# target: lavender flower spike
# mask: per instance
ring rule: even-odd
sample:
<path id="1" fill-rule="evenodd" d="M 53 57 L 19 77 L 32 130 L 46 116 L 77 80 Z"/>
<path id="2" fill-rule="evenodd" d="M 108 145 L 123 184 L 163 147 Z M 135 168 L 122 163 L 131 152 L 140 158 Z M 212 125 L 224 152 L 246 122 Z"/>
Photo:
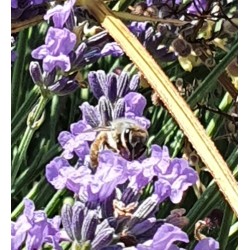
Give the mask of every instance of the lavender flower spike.
<path id="1" fill-rule="evenodd" d="M 24 211 L 22 215 L 18 218 L 16 222 L 12 222 L 11 233 L 11 250 L 19 250 L 22 245 L 25 244 L 27 249 L 40 249 L 44 243 L 49 243 L 47 244 L 53 245 L 53 249 L 57 250 L 61 250 L 61 247 L 59 245 L 59 237 L 56 235 L 59 231 L 60 222 L 60 218 L 61 217 L 57 216 L 52 219 L 48 219 L 44 211 L 40 210 L 35 212 L 35 207 L 33 201 L 26 198 L 24 200 Z"/>
<path id="2" fill-rule="evenodd" d="M 82 202 L 77 202 L 72 206 L 68 204 L 64 204 L 62 211 L 62 222 L 64 229 L 70 238 L 68 240 L 73 242 L 74 249 L 85 249 L 84 247 L 86 246 L 90 247 L 86 249 L 99 250 L 100 250 L 109 245 L 113 238 L 114 229 L 110 227 L 108 223 L 106 223 L 106 226 L 98 229 L 97 228 L 99 221 L 97 216 L 98 214 L 96 210 L 88 209 Z"/>
<path id="3" fill-rule="evenodd" d="M 63 26 L 69 17 L 74 5 L 76 1 L 77 0 L 67 0 L 64 4 L 63 6 L 58 4 L 53 8 L 48 10 L 45 16 L 44 17 L 45 20 L 49 20 L 52 17 L 55 28 L 63 28 Z"/>
<path id="4" fill-rule="evenodd" d="M 69 71 L 71 67 L 70 60 L 68 55 L 73 49 L 76 43 L 76 35 L 65 28 L 61 29 L 50 27 L 47 33 L 45 40 L 45 44 L 32 51 L 32 58 L 43 60 L 43 70 L 49 73 L 56 67 L 60 68 L 64 71 Z"/>

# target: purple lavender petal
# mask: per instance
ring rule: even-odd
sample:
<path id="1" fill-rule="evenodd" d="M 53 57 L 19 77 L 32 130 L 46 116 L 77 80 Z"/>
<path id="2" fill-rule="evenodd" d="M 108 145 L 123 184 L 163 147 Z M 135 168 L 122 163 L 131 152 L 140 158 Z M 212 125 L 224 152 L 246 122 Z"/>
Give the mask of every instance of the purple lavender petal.
<path id="1" fill-rule="evenodd" d="M 48 10 L 45 16 L 44 17 L 45 20 L 49 20 L 52 16 L 53 20 L 55 29 L 56 28 L 63 28 L 63 26 L 69 17 L 74 5 L 76 0 L 69 0 L 65 2 L 63 6 L 61 5 L 57 5 L 53 8 Z"/>
<path id="2" fill-rule="evenodd" d="M 126 167 L 127 161 L 118 155 L 110 151 L 102 151 L 99 155 L 99 165 L 95 174 L 93 178 L 86 186 L 86 194 L 89 201 L 94 201 L 98 200 L 102 201 L 108 198 L 112 193 L 118 184 L 124 184 L 127 179 L 127 169 Z"/>
<path id="3" fill-rule="evenodd" d="M 11 233 L 12 235 L 11 239 L 12 239 L 12 250 L 18 250 L 23 243 L 23 241 L 26 241 L 26 249 L 32 250 L 35 249 L 40 249 L 44 243 L 51 243 L 52 240 L 56 243 L 60 242 L 56 235 L 59 231 L 60 221 L 59 215 L 52 219 L 47 219 L 45 212 L 41 210 L 35 212 L 34 202 L 26 198 L 24 200 L 24 206 L 25 206 L 23 214 L 19 216 L 19 217 L 15 223 L 12 223 Z M 60 250 L 60 247 L 56 248 Z"/>
<path id="4" fill-rule="evenodd" d="M 168 197 L 170 197 L 170 199 L 173 203 L 177 203 L 180 202 L 184 191 L 190 186 L 194 184 L 195 184 L 198 179 L 198 176 L 196 172 L 190 167 L 189 166 L 186 160 L 182 159 L 177 159 L 177 158 L 172 160 L 165 174 L 164 175 L 158 174 L 158 180 L 155 184 L 155 192 L 159 197 L 160 201 L 162 201 Z"/>
<path id="5" fill-rule="evenodd" d="M 14 250 L 18 250 L 23 243 L 26 237 L 27 233 L 32 226 L 28 219 L 25 215 L 20 215 L 16 222 L 11 222 L 11 249 Z"/>
<path id="6" fill-rule="evenodd" d="M 168 148 L 165 146 L 164 145 L 162 150 L 158 145 L 152 145 L 151 149 L 152 151 L 150 159 L 153 160 L 157 161 L 158 158 L 158 162 L 156 163 L 154 168 L 157 173 L 160 173 L 164 175 L 167 171 L 168 167 L 170 163 L 170 160 Z"/>
<path id="7" fill-rule="evenodd" d="M 101 51 L 101 55 L 104 56 L 113 55 L 111 56 L 117 57 L 122 56 L 124 53 L 120 46 L 115 42 L 113 42 L 109 43 L 105 44 L 105 45 Z"/>
<path id="8" fill-rule="evenodd" d="M 130 92 L 124 97 L 125 101 L 125 107 L 126 113 L 132 113 L 137 116 L 142 116 L 144 108 L 145 108 L 147 102 L 146 101 L 145 97 L 138 93 L 134 92 Z"/>
<path id="9" fill-rule="evenodd" d="M 194 249 L 195 250 L 218 250 L 219 248 L 219 242 L 218 242 L 212 238 L 211 237 L 207 237 L 209 238 L 206 238 L 198 242 Z"/>
<path id="10" fill-rule="evenodd" d="M 35 209 L 35 206 L 33 201 L 27 198 L 24 198 L 23 203 L 24 201 L 24 209 L 23 213 L 27 218 L 31 220 L 33 218 Z"/>
<path id="11" fill-rule="evenodd" d="M 47 55 L 46 56 L 43 60 L 43 70 L 47 72 L 50 72 L 57 66 L 62 69 L 62 70 L 66 72 L 70 70 L 71 66 L 71 64 L 68 56 L 64 55 L 55 56 Z"/>
<path id="12" fill-rule="evenodd" d="M 181 229 L 170 224 L 163 224 L 157 231 L 152 240 L 149 240 L 149 241 L 142 244 L 137 245 L 137 250 L 147 249 L 152 250 L 165 250 L 174 249 L 172 248 L 171 248 L 174 242 L 179 241 L 185 242 L 185 243 L 189 242 L 189 240 L 187 234 L 182 231 Z M 145 246 L 149 246 L 146 249 Z"/>
<path id="13" fill-rule="evenodd" d="M 41 247 L 45 240 L 45 236 L 47 233 L 47 222 L 45 214 L 43 211 L 36 211 L 34 218 L 34 223 L 33 227 L 29 230 L 26 241 L 26 247 L 28 250 L 37 249 L 41 248 Z"/>
<path id="14" fill-rule="evenodd" d="M 43 59 L 43 67 L 44 71 L 49 72 L 50 72 L 57 66 L 61 68 L 62 70 L 67 71 L 70 69 L 71 65 L 70 66 L 69 54 L 73 49 L 76 43 L 76 35 L 68 30 L 64 28 L 65 29 L 59 29 L 51 27 L 50 27 L 47 33 L 45 40 L 45 44 L 32 51 L 32 57 L 36 59 Z"/>
<path id="15" fill-rule="evenodd" d="M 63 189 L 66 185 L 68 177 L 69 174 L 75 170 L 74 168 L 70 166 L 67 160 L 61 157 L 55 157 L 50 163 L 46 165 L 46 172 L 45 174 L 48 181 L 57 189 Z"/>

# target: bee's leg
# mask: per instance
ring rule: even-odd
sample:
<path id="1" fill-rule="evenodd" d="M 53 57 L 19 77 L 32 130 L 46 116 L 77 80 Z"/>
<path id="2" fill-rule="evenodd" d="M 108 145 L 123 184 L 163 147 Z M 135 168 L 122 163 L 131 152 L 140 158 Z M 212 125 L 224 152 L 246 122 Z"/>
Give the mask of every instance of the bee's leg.
<path id="1" fill-rule="evenodd" d="M 90 151 L 90 160 L 92 168 L 96 168 L 98 165 L 98 158 L 99 152 L 102 148 L 105 143 L 106 143 L 107 137 L 106 133 L 99 133 L 97 137 L 93 143 L 91 144 Z"/>

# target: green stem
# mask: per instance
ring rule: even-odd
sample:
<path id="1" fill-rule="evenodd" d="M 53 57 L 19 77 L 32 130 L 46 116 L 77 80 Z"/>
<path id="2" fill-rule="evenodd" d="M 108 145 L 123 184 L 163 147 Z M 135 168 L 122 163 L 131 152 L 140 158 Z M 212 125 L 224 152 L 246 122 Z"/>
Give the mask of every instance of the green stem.
<path id="1" fill-rule="evenodd" d="M 48 216 L 54 208 L 60 201 L 60 197 L 64 195 L 66 192 L 66 190 L 64 189 L 60 190 L 58 190 L 53 196 L 52 198 L 46 206 L 44 210 L 45 211 Z"/>
<path id="2" fill-rule="evenodd" d="M 24 81 L 23 80 L 24 71 L 25 65 L 23 61 L 23 58 L 25 58 L 26 52 L 26 48 L 28 32 L 28 29 L 25 30 L 19 33 L 17 48 L 18 55 L 17 59 L 14 64 L 13 69 L 12 81 L 11 88 L 11 103 L 12 101 L 11 108 L 11 112 L 12 116 L 15 115 L 17 108 L 17 100 L 20 86 L 20 82 Z"/>
<path id="3" fill-rule="evenodd" d="M 218 240 L 220 244 L 220 248 L 221 250 L 225 250 L 228 243 L 229 236 L 229 232 L 231 227 L 233 215 L 233 213 L 229 205 L 227 204 L 225 204 L 225 210 L 224 208 L 223 218 L 218 239 Z"/>
<path id="4" fill-rule="evenodd" d="M 37 86 L 34 86 L 34 87 L 30 92 L 22 106 L 19 108 L 17 112 L 13 118 L 11 122 L 11 129 L 12 127 L 11 136 L 11 142 L 13 146 L 19 138 L 20 135 L 23 128 L 24 126 L 25 128 L 25 119 L 27 119 L 27 115 L 29 110 L 31 110 L 31 108 L 40 95 L 39 90 Z"/>
<path id="5" fill-rule="evenodd" d="M 28 124 L 24 134 L 21 141 L 19 145 L 16 153 L 12 162 L 12 168 L 11 181 L 12 187 L 15 182 L 16 177 L 18 173 L 20 167 L 25 157 L 26 153 L 27 150 L 31 140 L 35 132 L 38 127 L 34 126 L 39 120 L 44 110 L 46 105 L 49 100 L 47 97 L 41 96 L 40 97 L 39 101 L 35 109 L 32 117 L 32 121 L 30 121 L 30 124 Z"/>
<path id="6" fill-rule="evenodd" d="M 43 181 L 44 177 L 43 179 L 36 183 L 30 191 L 25 197 L 31 199 L 33 199 L 39 190 L 39 186 L 40 186 L 39 184 Z M 17 218 L 21 213 L 24 207 L 24 203 L 22 200 L 22 203 L 21 201 L 12 213 L 11 216 L 11 220 L 13 220 Z"/>

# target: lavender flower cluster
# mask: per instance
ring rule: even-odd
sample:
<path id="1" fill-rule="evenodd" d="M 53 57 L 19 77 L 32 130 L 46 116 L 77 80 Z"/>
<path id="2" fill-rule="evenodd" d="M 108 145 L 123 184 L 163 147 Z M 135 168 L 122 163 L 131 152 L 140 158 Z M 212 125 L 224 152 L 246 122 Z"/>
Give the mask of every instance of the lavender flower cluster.
<path id="1" fill-rule="evenodd" d="M 157 213 L 162 202 L 171 202 L 175 204 L 180 202 L 184 192 L 198 180 L 198 174 L 189 166 L 187 161 L 181 158 L 171 158 L 166 146 L 151 145 L 149 156 L 143 156 L 138 159 L 130 160 L 118 153 L 105 148 L 98 153 L 98 166 L 94 170 L 91 164 L 91 145 L 95 140 L 98 133 L 95 128 L 109 125 L 115 120 L 119 119 L 132 120 L 146 130 L 150 125 L 150 121 L 142 115 L 147 102 L 144 96 L 137 92 L 140 80 L 138 74 L 131 76 L 126 72 L 107 74 L 102 70 L 88 72 L 88 81 L 90 89 L 99 102 L 96 106 L 91 106 L 88 102 L 84 102 L 80 107 L 83 119 L 71 125 L 70 130 L 61 132 L 58 139 L 63 151 L 62 155 L 55 158 L 46 166 L 46 178 L 57 190 L 68 189 L 74 194 L 75 204 L 64 204 L 61 211 L 61 215 L 49 220 L 43 210 L 35 211 L 34 203 L 25 197 L 24 201 L 25 207 L 22 215 L 12 225 L 11 233 L 13 250 L 21 249 L 24 244 L 30 250 L 42 248 L 45 243 L 56 249 L 62 249 L 62 242 L 72 242 L 72 249 L 113 250 L 117 249 L 138 250 L 164 250 L 184 249 L 178 247 L 177 243 L 189 243 L 188 235 L 181 229 L 189 222 L 183 209 L 174 210 L 167 218 L 157 219 Z M 30 73 L 33 80 L 40 88 L 43 94 L 48 95 L 52 94 L 65 95 L 75 91 L 79 85 L 75 77 L 77 71 L 107 55 L 120 56 L 124 53 L 119 46 L 108 37 L 107 33 L 103 30 L 84 40 L 78 38 L 80 33 L 74 29 L 81 21 L 84 10 L 74 7 L 76 0 L 66 0 L 63 5 L 59 4 L 48 10 L 44 18 L 54 24 L 48 29 L 45 39 L 45 44 L 33 50 L 32 55 L 34 59 L 42 60 L 42 68 L 37 60 L 30 63 Z M 150 24 L 134 22 L 130 24 L 129 28 L 144 44 L 154 56 L 171 61 L 176 55 L 165 48 L 158 48 L 163 39 L 164 32 L 155 32 Z M 31 8 L 43 5 L 46 1 L 16 1 L 11 2 L 12 10 L 14 19 L 25 18 Z M 211 238 L 205 238 L 196 245 L 195 250 L 207 250 L 219 249 L 219 243 Z M 145 12 L 152 4 L 161 8 L 163 4 L 169 1 L 146 1 L 143 6 Z M 144 189 L 151 186 L 152 190 L 147 198 L 142 197 Z M 198 1 L 200 12 L 205 8 L 205 1 Z M 197 6 L 196 2 L 189 6 L 190 14 Z M 76 160 L 74 166 L 70 163 L 72 159 Z M 182 1 L 175 1 L 176 6 Z"/>
<path id="2" fill-rule="evenodd" d="M 85 133 L 89 128 L 98 126 L 119 117 L 128 117 L 137 121 L 145 128 L 149 126 L 149 121 L 142 116 L 146 101 L 144 97 L 135 91 L 139 83 L 138 76 L 134 75 L 130 80 L 127 73 L 122 72 L 119 76 L 113 73 L 105 74 L 102 70 L 95 72 L 90 72 L 88 76 L 89 83 L 93 93 L 99 100 L 98 105 L 94 107 L 86 102 L 81 105 L 82 119 L 76 123 L 72 124 L 70 132 L 66 131 L 60 133 L 58 140 L 64 150 L 61 156 L 54 159 L 46 166 L 46 179 L 57 189 L 67 188 L 75 194 L 76 200 L 73 206 L 68 204 L 62 205 L 61 220 L 63 228 L 59 228 L 60 220 L 58 216 L 51 220 L 47 219 L 43 211 L 34 211 L 34 205 L 31 201 L 26 199 L 24 212 L 13 225 L 12 234 L 13 249 L 18 249 L 24 242 L 29 249 L 38 249 L 45 243 L 52 245 L 54 249 L 61 249 L 60 242 L 65 241 L 72 242 L 75 249 L 179 249 L 175 243 L 180 241 L 185 243 L 189 241 L 186 233 L 180 229 L 188 223 L 182 209 L 174 211 L 166 219 L 157 219 L 156 214 L 160 204 L 168 199 L 175 204 L 180 202 L 185 191 L 197 181 L 198 175 L 188 164 L 186 160 L 179 158 L 170 159 L 167 147 L 162 148 L 157 145 L 152 145 L 150 156 L 140 160 L 128 161 L 116 153 L 110 150 L 104 150 L 99 153 L 99 165 L 94 173 L 89 160 L 90 146 L 96 135 L 95 132 Z M 218 249 L 218 243 L 211 238 L 206 238 L 198 243 L 195 249 Z M 141 195 L 144 188 L 150 184 L 153 185 L 153 192 L 145 199 L 141 201 Z M 77 163 L 72 167 L 69 162 L 76 155 L 78 159 Z"/>

